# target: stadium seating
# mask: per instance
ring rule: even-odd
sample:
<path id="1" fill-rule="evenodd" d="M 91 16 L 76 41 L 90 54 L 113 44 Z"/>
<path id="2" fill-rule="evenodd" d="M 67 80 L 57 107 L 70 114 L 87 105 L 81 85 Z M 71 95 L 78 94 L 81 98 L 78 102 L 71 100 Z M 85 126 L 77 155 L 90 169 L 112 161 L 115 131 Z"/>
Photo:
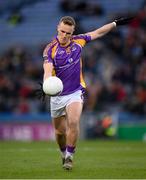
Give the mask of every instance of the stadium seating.
<path id="1" fill-rule="evenodd" d="M 65 14 L 59 9 L 59 1 L 57 0 L 47 0 L 49 1 L 43 0 L 45 1 L 34 0 L 33 3 L 29 3 L 31 1 L 25 1 L 25 3 L 21 0 L 15 0 L 12 5 L 11 1 L 5 1 L 1 2 L 0 11 L 3 7 L 3 13 L 1 16 L 0 21 L 0 38 L 2 43 L 0 43 L 0 49 L 2 50 L 12 45 L 17 43 L 30 44 L 35 45 L 44 42 L 49 41 L 52 36 L 55 35 L 56 27 L 56 25 L 60 17 Z M 104 8 L 105 12 L 105 13 L 104 17 L 81 17 L 81 23 L 85 29 L 86 30 L 90 30 L 95 27 L 97 27 L 103 24 L 107 21 L 111 14 L 115 14 L 121 12 L 128 11 L 128 12 L 132 11 L 136 11 L 140 8 L 142 0 L 136 1 L 133 2 L 132 0 L 129 1 L 125 0 L 121 1 L 111 0 L 99 0 L 98 3 L 100 5 Z M 21 7 L 20 12 L 23 18 L 23 22 L 14 26 L 7 22 L 8 15 L 8 11 L 4 12 L 4 10 L 7 10 L 16 4 L 16 2 L 18 6 L 22 1 L 25 7 Z M 97 1 L 95 0 L 91 0 L 90 3 L 97 3 Z M 67 13 L 71 15 L 77 16 L 77 14 Z M 26 7 L 27 2 L 28 4 Z M 131 5 L 132 2 L 132 6 Z"/>

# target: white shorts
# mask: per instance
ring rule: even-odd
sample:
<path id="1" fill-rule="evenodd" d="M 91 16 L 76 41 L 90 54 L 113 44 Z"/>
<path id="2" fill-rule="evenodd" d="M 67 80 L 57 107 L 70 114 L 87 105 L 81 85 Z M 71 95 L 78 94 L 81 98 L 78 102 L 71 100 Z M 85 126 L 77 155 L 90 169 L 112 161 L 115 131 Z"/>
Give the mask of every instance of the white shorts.
<path id="1" fill-rule="evenodd" d="M 81 90 L 79 90 L 73 93 L 68 95 L 60 96 L 51 97 L 50 100 L 51 113 L 51 117 L 56 118 L 66 114 L 66 106 L 67 106 L 73 102 L 79 102 L 83 103 L 83 95 Z"/>

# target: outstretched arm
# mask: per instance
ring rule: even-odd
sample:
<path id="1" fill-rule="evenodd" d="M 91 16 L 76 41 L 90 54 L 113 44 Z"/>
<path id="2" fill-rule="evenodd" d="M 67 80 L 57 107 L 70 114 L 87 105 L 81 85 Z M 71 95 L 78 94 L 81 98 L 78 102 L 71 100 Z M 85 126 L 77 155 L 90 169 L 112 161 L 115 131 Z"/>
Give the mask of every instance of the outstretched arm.
<path id="1" fill-rule="evenodd" d="M 93 40 L 99 38 L 103 36 L 113 29 L 114 28 L 116 27 L 116 23 L 114 22 L 107 24 L 103 26 L 102 27 L 95 30 L 91 32 L 86 33 L 86 34 L 91 36 L 91 40 Z"/>
<path id="2" fill-rule="evenodd" d="M 93 40 L 103 36 L 109 32 L 117 26 L 128 24 L 132 19 L 133 21 L 134 17 L 130 17 L 126 18 L 121 18 L 117 19 L 113 22 L 105 25 L 100 28 L 97 29 L 91 32 L 86 33 L 86 34 L 91 36 L 91 40 Z"/>

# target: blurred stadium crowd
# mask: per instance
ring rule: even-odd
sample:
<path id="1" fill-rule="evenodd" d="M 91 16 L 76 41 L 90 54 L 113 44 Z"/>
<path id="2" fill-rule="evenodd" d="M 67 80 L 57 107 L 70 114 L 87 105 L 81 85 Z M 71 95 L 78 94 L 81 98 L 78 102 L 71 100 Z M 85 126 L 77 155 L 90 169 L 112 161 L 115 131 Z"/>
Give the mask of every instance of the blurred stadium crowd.
<path id="1" fill-rule="evenodd" d="M 103 111 L 115 106 L 119 108 L 123 111 L 139 114 L 146 115 L 146 2 L 142 3 L 143 8 L 139 11 L 138 15 L 135 19 L 129 26 L 122 29 L 116 29 L 108 34 L 104 37 L 88 44 L 85 48 L 83 53 L 84 75 L 87 85 L 87 90 L 85 98 L 85 102 L 84 111 Z M 38 86 L 38 82 L 42 80 L 43 71 L 42 66 L 42 51 L 46 44 L 44 42 L 31 50 L 30 47 L 22 44 L 15 45 L 10 48 L 4 50 L 0 55 L 0 112 L 11 113 L 40 113 L 49 111 L 47 101 L 43 102 L 39 101 L 35 96 L 34 91 Z M 88 16 L 94 17 L 92 16 L 104 17 L 105 11 L 104 7 L 97 5 L 87 4 L 91 1 L 79 1 L 63 0 L 58 2 L 58 6 L 62 15 L 66 14 L 75 15 L 78 23 L 76 33 L 81 33 L 86 32 L 87 27 L 84 27 L 81 23 L 80 16 L 84 19 Z M 23 24 L 23 18 L 19 18 L 15 21 L 13 21 L 14 16 L 11 13 L 11 23 L 15 23 L 15 28 L 19 28 L 19 19 L 21 19 Z M 17 9 L 17 15 L 20 16 L 19 12 L 19 8 L 23 8 L 22 4 L 20 3 Z M 112 18 L 126 14 L 114 14 Z M 25 24 L 26 18 L 24 22 Z"/>

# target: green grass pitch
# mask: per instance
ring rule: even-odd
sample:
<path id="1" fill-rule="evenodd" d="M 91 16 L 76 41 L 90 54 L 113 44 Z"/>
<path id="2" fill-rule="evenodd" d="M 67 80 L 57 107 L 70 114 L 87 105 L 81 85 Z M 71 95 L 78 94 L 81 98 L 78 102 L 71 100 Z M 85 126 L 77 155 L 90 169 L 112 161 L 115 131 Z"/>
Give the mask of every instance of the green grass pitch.
<path id="1" fill-rule="evenodd" d="M 0 141 L 0 178 L 7 179 L 7 178 L 20 179 L 84 179 L 146 179 L 146 142 L 124 141 L 107 141 L 95 140 L 93 141 L 79 141 L 74 158 L 74 167 L 72 171 L 67 171 L 63 170 L 61 164 L 60 153 L 55 142 L 4 142 Z"/>

